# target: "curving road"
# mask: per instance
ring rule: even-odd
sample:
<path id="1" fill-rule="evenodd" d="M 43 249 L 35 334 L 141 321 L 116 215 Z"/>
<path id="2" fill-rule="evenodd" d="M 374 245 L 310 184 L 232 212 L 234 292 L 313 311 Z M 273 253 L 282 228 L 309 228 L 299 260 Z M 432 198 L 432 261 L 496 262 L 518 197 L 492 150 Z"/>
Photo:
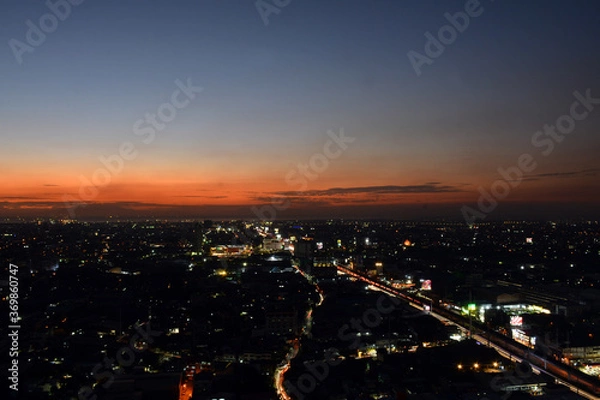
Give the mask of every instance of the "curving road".
<path id="1" fill-rule="evenodd" d="M 290 367 L 291 365 L 291 360 L 297 356 L 300 348 L 300 342 L 299 338 L 295 338 L 289 352 L 287 354 L 285 359 L 282 363 L 276 370 L 274 376 L 275 385 L 279 398 L 283 400 L 292 400 L 285 390 L 284 383 L 284 376 Z M 309 276 L 306 274 L 296 266 L 293 267 L 306 279 L 313 284 L 319 295 L 319 301 L 314 307 L 319 307 L 323 302 L 325 297 L 323 291 L 317 284 L 313 283 Z M 310 332 L 312 328 L 312 319 L 313 308 L 310 308 L 306 314 L 305 323 L 300 335 L 310 336 Z"/>

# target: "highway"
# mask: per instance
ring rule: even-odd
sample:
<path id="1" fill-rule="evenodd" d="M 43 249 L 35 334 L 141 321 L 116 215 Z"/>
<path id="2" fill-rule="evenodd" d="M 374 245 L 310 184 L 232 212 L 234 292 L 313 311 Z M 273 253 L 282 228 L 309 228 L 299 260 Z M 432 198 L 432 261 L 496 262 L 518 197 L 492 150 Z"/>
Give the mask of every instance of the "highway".
<path id="1" fill-rule="evenodd" d="M 547 369 L 541 369 L 530 363 L 531 366 L 534 373 L 538 374 L 543 373 L 555 379 L 556 382 L 568 387 L 572 391 L 581 396 L 591 400 L 599 399 L 600 397 L 596 396 L 581 389 L 576 386 L 569 383 L 561 379 L 557 376 L 553 374 Z M 508 359 L 512 361 L 516 361 L 520 363 L 524 361 L 524 360 L 509 352 L 505 350 L 501 347 L 492 342 L 490 342 L 485 338 L 480 335 L 473 335 L 472 337 L 476 340 L 483 344 L 487 344 L 491 347 L 495 349 L 501 356 Z"/>
<path id="2" fill-rule="evenodd" d="M 524 360 L 530 363 L 534 372 L 538 374 L 542 372 L 555 379 L 557 383 L 565 386 L 577 394 L 591 400 L 599 399 L 600 392 L 599 383 L 594 381 L 593 377 L 582 376 L 584 373 L 579 373 L 564 365 L 547 360 L 533 353 L 523 346 L 497 333 L 478 328 L 479 333 L 471 335 L 474 339 L 495 349 L 500 355 L 511 360 L 520 362 Z M 466 326 L 468 322 L 464 317 L 454 314 L 443 308 L 430 303 L 424 303 L 419 299 L 407 295 L 397 290 L 354 271 L 346 267 L 336 263 L 338 271 L 363 281 L 388 294 L 405 300 L 412 306 L 423 311 L 424 306 L 430 306 L 430 315 L 444 322 L 449 321 L 455 324 L 465 331 L 470 332 Z"/>

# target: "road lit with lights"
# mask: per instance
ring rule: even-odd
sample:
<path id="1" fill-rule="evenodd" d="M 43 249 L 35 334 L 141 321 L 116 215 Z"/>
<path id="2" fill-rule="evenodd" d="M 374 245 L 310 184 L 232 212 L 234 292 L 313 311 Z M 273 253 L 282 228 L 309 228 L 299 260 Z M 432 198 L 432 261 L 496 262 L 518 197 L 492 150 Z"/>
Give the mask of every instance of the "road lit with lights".
<path id="1" fill-rule="evenodd" d="M 285 363 L 277 368 L 275 372 L 275 383 L 276 389 L 280 399 L 287 400 L 292 400 L 285 390 L 284 385 L 284 376 L 291 366 L 291 360 L 296 357 L 299 351 L 300 346 L 299 339 L 297 338 L 293 340 L 293 344 L 290 350 L 286 356 Z"/>
<path id="2" fill-rule="evenodd" d="M 575 378 L 565 367 L 546 360 L 532 353 L 526 353 L 527 358 L 525 361 L 530 363 L 534 373 L 539 374 L 542 372 L 555 379 L 557 383 L 565 386 L 579 395 L 591 400 L 600 400 L 599 397 L 570 382 Z M 443 322 L 448 322 L 449 319 L 435 312 L 435 307 L 431 304 L 424 304 L 419 300 L 409 296 L 381 283 L 363 275 L 355 272 L 345 266 L 336 263 L 335 265 L 339 272 L 353 277 L 360 280 L 389 295 L 401 298 L 405 300 L 412 306 L 420 310 L 424 310 L 426 306 L 429 306 L 429 314 Z M 479 334 L 473 334 L 472 337 L 481 343 L 486 343 L 504 357 L 517 362 L 522 362 L 523 360 L 512 352 L 500 345 L 491 341 Z M 466 327 L 462 326 L 458 318 L 452 318 L 451 322 L 455 324 L 464 331 L 470 332 Z M 586 387 L 594 388 L 598 391 L 597 386 L 591 383 L 579 380 L 578 383 L 587 385 Z M 533 365 L 533 361 L 544 364 L 545 368 Z"/>
<path id="3" fill-rule="evenodd" d="M 189 400 L 192 398 L 194 385 L 194 376 L 196 372 L 196 367 L 192 365 L 186 367 L 182 373 L 179 386 L 179 400 Z"/>
<path id="4" fill-rule="evenodd" d="M 274 376 L 275 385 L 277 393 L 280 399 L 285 400 L 292 400 L 285 390 L 284 384 L 285 378 L 285 374 L 291 366 L 291 360 L 297 356 L 300 348 L 300 342 L 299 338 L 295 338 L 291 347 L 282 365 L 279 366 L 276 370 Z M 300 273 L 304 278 L 312 284 L 319 295 L 319 302 L 314 306 L 318 307 L 322 304 L 325 298 L 323 291 L 317 284 L 312 281 L 312 278 L 296 266 L 295 267 L 296 271 Z M 312 328 L 312 324 L 313 316 L 312 318 L 313 308 L 310 308 L 306 314 L 304 327 L 302 328 L 301 335 L 310 336 L 310 332 Z"/>

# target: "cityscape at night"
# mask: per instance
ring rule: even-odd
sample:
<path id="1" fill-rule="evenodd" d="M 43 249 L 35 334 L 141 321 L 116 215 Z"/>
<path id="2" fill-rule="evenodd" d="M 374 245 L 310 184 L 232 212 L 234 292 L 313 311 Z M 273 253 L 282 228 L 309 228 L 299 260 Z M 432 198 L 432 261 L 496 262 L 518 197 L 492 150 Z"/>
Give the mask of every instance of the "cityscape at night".
<path id="1" fill-rule="evenodd" d="M 458 222 L 405 222 L 344 220 L 257 222 L 204 220 L 200 221 L 79 222 L 68 220 L 41 220 L 29 223 L 4 223 L 0 231 L 0 250 L 9 263 L 3 272 L 19 282 L 19 389 L 33 399 L 59 398 L 112 399 L 229 399 L 448 398 L 459 395 L 499 399 L 514 392 L 551 398 L 597 398 L 600 369 L 600 233 L 598 221 L 531 222 L 509 221 L 468 226 Z M 5 280 L 2 289 L 3 301 L 9 302 L 11 284 Z M 1 345 L 6 352 L 15 342 L 5 336 Z"/>
<path id="2" fill-rule="evenodd" d="M 425 2 L 420 0 L 99 0 L 3 0 L 0 27 L 0 225 L 1 366 L 7 399 L 58 400 L 512 400 L 536 398 L 551 400 L 600 399 L 600 20 L 600 8 L 595 0 L 450 0 Z"/>

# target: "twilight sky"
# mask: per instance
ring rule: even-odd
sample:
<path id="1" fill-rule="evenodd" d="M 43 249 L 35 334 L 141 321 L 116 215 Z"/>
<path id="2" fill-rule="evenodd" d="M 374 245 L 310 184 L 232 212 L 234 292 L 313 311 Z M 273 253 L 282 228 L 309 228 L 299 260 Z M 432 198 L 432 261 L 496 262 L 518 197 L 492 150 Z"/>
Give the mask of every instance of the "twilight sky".
<path id="1" fill-rule="evenodd" d="M 529 1 L 311 0 L 264 0 L 262 17 L 254 1 L 230 0 L 163 1 L 87 0 L 65 9 L 66 0 L 51 0 L 61 18 L 56 18 L 45 1 L 4 0 L 0 21 L 0 138 L 0 217 L 65 216 L 87 217 L 142 216 L 321 218 L 333 217 L 424 218 L 441 217 L 463 219 L 466 207 L 479 218 L 521 218 L 600 217 L 600 15 L 596 1 Z M 456 34 L 444 14 L 473 13 L 463 31 Z M 515 172 L 524 153 L 523 176 L 499 174 L 499 168 Z M 426 48 L 426 31 L 437 38 L 440 30 L 448 36 Z M 418 74 L 408 56 L 419 52 Z"/>

